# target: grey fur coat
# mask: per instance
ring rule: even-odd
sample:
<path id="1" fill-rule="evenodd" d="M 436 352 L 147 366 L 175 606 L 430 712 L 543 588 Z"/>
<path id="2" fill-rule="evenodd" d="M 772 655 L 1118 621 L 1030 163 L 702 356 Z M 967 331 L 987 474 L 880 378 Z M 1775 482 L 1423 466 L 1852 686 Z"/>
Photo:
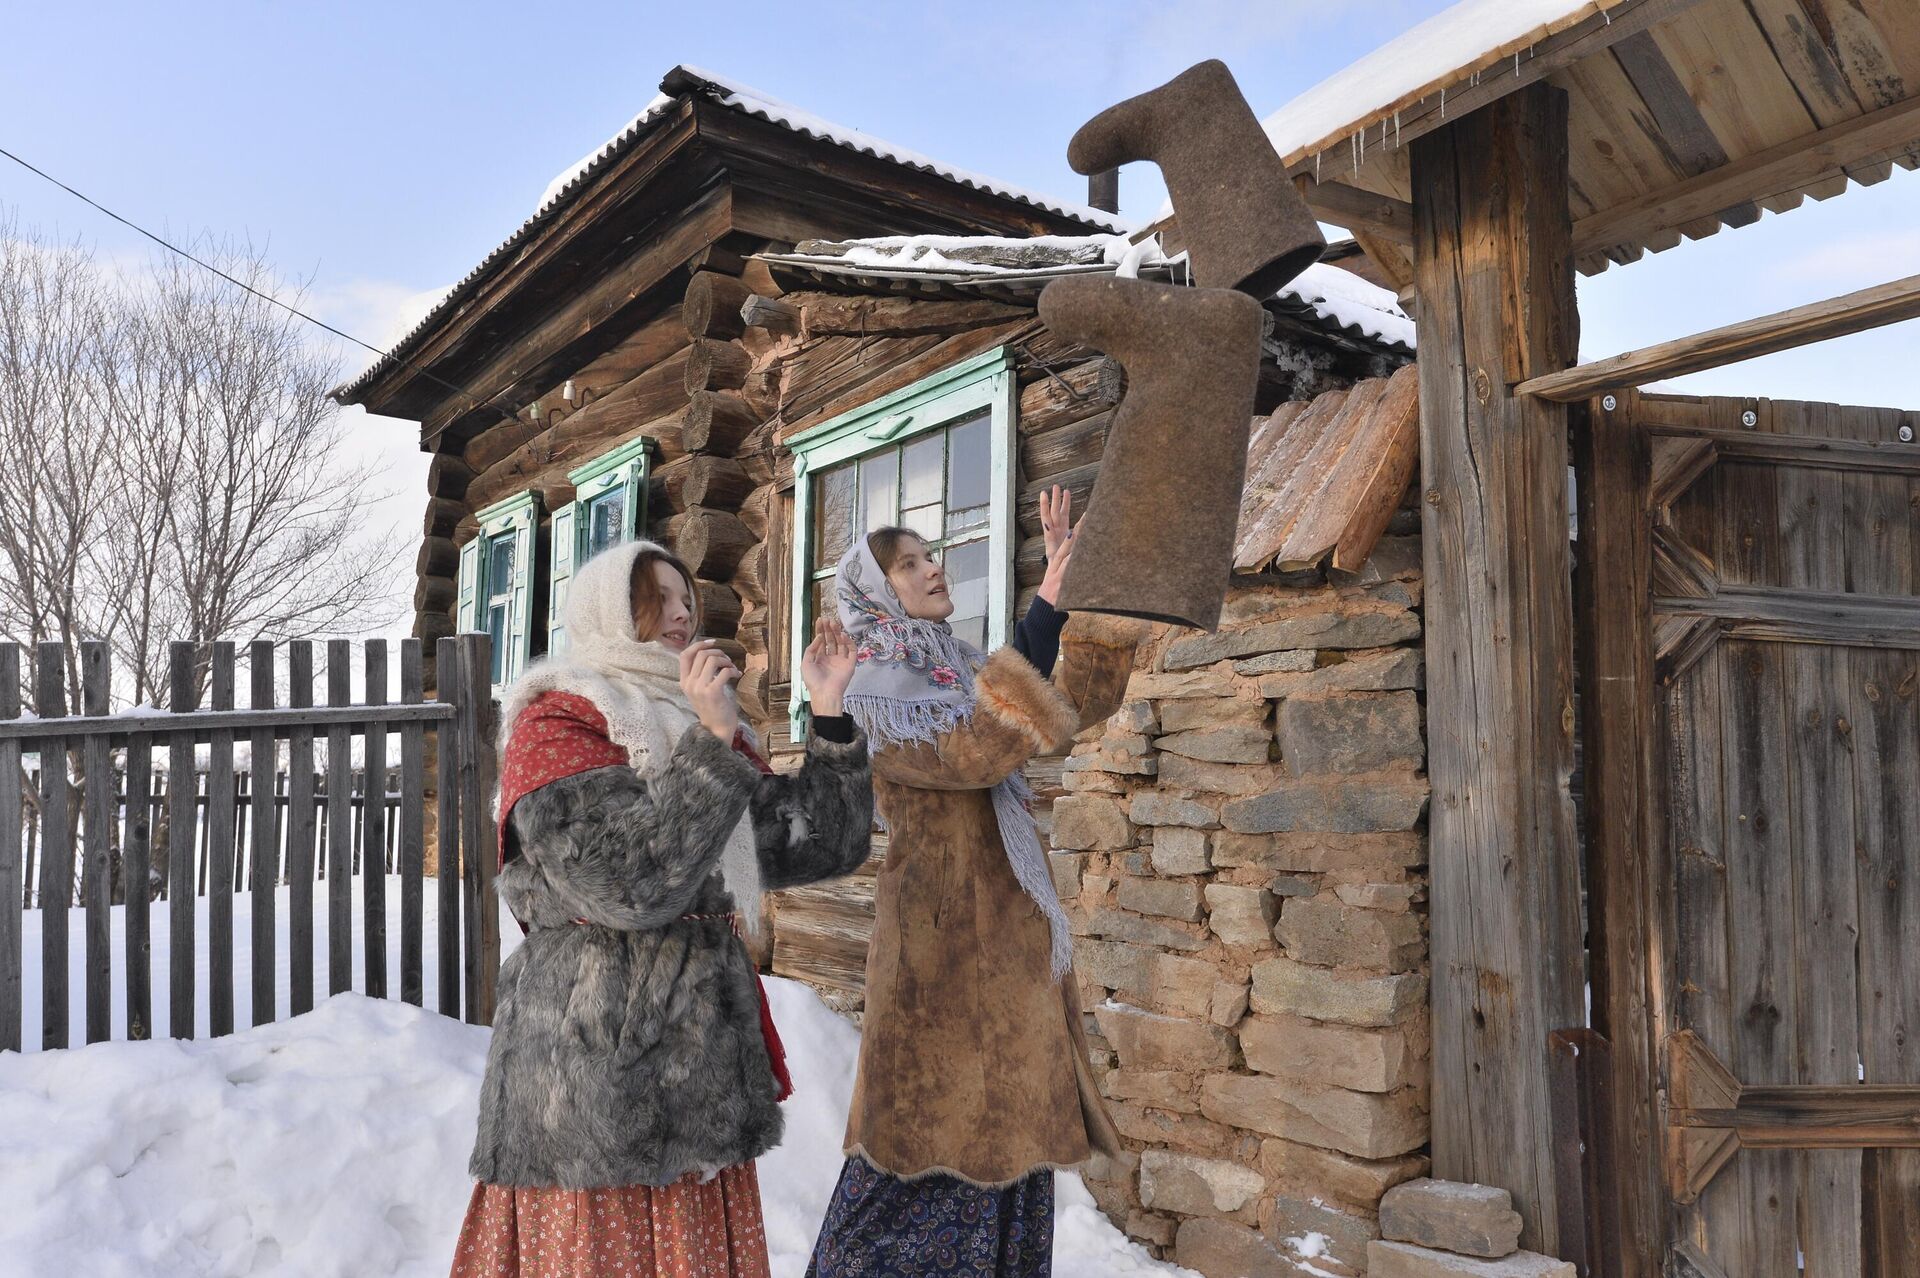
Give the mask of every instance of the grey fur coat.
<path id="1" fill-rule="evenodd" d="M 734 908 L 717 866 L 732 827 L 750 811 L 763 884 L 769 891 L 851 873 L 868 855 L 873 798 L 866 742 L 811 741 L 804 766 L 793 774 L 768 776 L 698 725 L 684 732 L 668 765 L 648 781 L 626 767 L 601 767 L 552 782 L 523 797 L 510 812 L 521 850 L 497 880 L 503 901 L 530 932 L 503 966 L 470 1173 L 491 1185 L 579 1187 L 670 1183 L 689 1171 L 705 1173 L 755 1158 L 777 1144 L 782 1130 L 751 961 L 724 919 L 686 920 L 683 914 L 725 914 Z"/>

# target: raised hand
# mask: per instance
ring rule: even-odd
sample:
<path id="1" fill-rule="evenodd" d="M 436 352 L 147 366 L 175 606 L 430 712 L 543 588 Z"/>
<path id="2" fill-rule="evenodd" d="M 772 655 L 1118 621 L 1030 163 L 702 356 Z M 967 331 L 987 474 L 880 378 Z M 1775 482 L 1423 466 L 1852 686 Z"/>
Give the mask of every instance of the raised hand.
<path id="1" fill-rule="evenodd" d="M 801 675 L 816 715 L 831 717 L 843 713 L 843 695 L 855 671 L 855 644 L 836 617 L 822 617 L 817 621 L 814 636 L 801 657 Z"/>
<path id="2" fill-rule="evenodd" d="M 702 725 L 723 741 L 731 745 L 739 727 L 739 711 L 730 686 L 742 673 L 713 639 L 701 639 L 689 644 L 679 655 L 680 684 Z"/>
<path id="3" fill-rule="evenodd" d="M 1055 485 L 1041 493 L 1039 501 L 1046 558 L 1050 565 L 1071 543 L 1074 532 L 1072 526 L 1072 492 L 1060 485 Z"/>

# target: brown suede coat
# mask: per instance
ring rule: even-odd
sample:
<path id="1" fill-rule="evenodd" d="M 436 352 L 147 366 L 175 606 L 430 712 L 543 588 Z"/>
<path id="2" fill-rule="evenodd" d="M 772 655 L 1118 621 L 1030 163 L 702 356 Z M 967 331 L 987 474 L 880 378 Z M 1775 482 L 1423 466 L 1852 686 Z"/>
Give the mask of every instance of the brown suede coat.
<path id="1" fill-rule="evenodd" d="M 845 1146 L 885 1171 L 904 1178 L 940 1171 L 989 1187 L 1009 1184 L 1038 1168 L 1071 1166 L 1122 1147 L 1090 1070 L 1075 979 L 1050 979 L 1048 922 L 1019 886 L 1002 846 L 989 789 L 1037 753 L 1061 750 L 1076 733 L 1109 717 L 1122 699 L 1144 622 L 1082 613 L 1068 621 L 1052 683 L 1012 648 L 994 652 L 978 675 L 973 720 L 931 745 L 885 748 L 874 758 L 874 798 L 890 829 L 889 853 L 877 879 L 875 927 L 869 951 L 862 1047 Z"/>

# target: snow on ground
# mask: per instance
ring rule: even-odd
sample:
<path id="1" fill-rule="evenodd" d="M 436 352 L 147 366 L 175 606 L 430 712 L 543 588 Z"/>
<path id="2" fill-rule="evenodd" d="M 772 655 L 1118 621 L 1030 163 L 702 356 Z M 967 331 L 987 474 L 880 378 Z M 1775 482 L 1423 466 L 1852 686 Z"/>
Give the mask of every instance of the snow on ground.
<path id="1" fill-rule="evenodd" d="M 465 1170 L 490 1032 L 394 1001 L 342 993 L 302 1016 L 218 1039 L 111 1042 L 56 1052 L 0 1055 L 0 1241 L 0 1278 L 67 1274 L 92 1278 L 444 1278 L 471 1185 Z M 796 1095 L 785 1104 L 786 1140 L 759 1163 L 768 1237 L 776 1278 L 800 1276 L 841 1164 L 840 1145 L 858 1048 L 858 1032 L 804 985 L 775 978 L 766 983 L 795 1077 Z M 1061 1278 L 1191 1274 L 1152 1259 L 1105 1220 L 1078 1175 L 1060 1173 L 1054 1271 Z M 27 993 L 38 1043 L 38 912 L 28 912 Z M 246 897 L 236 900 L 238 1019 L 246 1023 Z M 164 1027 L 165 914 L 154 918 L 156 1014 Z M 391 964 L 397 986 L 398 886 L 389 881 Z M 283 888 L 280 969 L 282 1007 L 287 996 Z M 509 922 L 502 945 L 510 953 L 519 935 Z M 205 926 L 197 932 L 204 992 Z M 428 936 L 433 935 L 434 897 L 428 885 Z M 434 1000 L 430 947 L 427 1000 Z"/>

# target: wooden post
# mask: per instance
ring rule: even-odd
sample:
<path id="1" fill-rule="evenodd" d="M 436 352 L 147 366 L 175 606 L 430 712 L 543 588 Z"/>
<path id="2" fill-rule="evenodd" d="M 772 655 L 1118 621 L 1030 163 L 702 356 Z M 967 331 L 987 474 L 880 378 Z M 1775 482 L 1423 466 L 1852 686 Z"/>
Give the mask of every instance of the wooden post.
<path id="1" fill-rule="evenodd" d="M 169 869 L 169 1036 L 176 1038 L 195 1037 L 195 836 L 197 797 L 193 736 L 189 733 L 176 733 L 169 738 L 168 785 L 169 821 L 168 847 Z M 195 665 L 195 644 L 177 640 L 169 646 L 169 708 L 177 714 L 195 710 L 200 685 Z"/>
<path id="2" fill-rule="evenodd" d="M 209 1026 L 212 1037 L 231 1034 L 234 1028 L 233 931 L 233 899 L 235 887 L 235 790 L 233 760 L 234 733 L 230 730 L 213 731 L 209 751 L 207 827 L 209 926 Z M 234 708 L 235 682 L 235 647 L 231 641 L 214 642 L 211 672 L 211 709 L 228 712 Z"/>
<path id="3" fill-rule="evenodd" d="M 279 879 L 279 848 L 275 786 L 277 745 L 271 728 L 258 728 L 251 734 L 249 762 L 252 836 L 251 927 L 251 1023 L 256 1026 L 274 1021 L 277 1015 L 277 887 Z M 272 708 L 276 701 L 273 641 L 259 640 L 250 643 L 250 705 L 256 709 Z"/>
<path id="4" fill-rule="evenodd" d="M 371 998 L 387 997 L 386 865 L 385 844 L 386 729 L 383 724 L 368 723 L 363 738 L 365 769 L 362 866 L 363 908 L 364 992 Z M 385 704 L 388 700 L 387 641 L 369 638 L 364 647 L 365 704 Z"/>
<path id="5" fill-rule="evenodd" d="M 128 740 L 122 844 L 123 913 L 127 1037 L 131 1041 L 149 1040 L 152 1035 L 151 905 L 152 901 L 151 858 L 153 819 L 152 771 L 152 738 L 146 734 L 134 734 Z M 0 819 L 4 819 L 4 802 L 0 802 Z"/>
<path id="6" fill-rule="evenodd" d="M 351 794 L 352 790 L 351 729 L 347 724 L 330 727 L 327 736 L 326 800 L 328 835 L 326 860 L 328 984 L 330 995 L 352 990 L 351 918 L 352 836 Z M 326 641 L 327 699 L 329 706 L 351 705 L 350 678 L 350 643 L 343 639 Z"/>
<path id="7" fill-rule="evenodd" d="M 40 902 L 42 929 L 42 1049 L 63 1048 L 69 1046 L 69 909 L 72 893 L 72 815 L 69 804 L 65 738 L 55 737 L 43 740 L 40 747 L 41 844 Z M 42 642 L 37 646 L 34 688 L 36 714 L 43 720 L 67 716 L 63 645 L 57 642 Z"/>
<path id="8" fill-rule="evenodd" d="M 17 741 L 0 742 L 0 1052 L 22 1050 L 23 991 L 23 913 L 25 884 L 22 861 L 22 793 L 21 747 Z M 12 643 L 0 643 L 0 722 L 20 718 L 20 646 Z"/>
<path id="9" fill-rule="evenodd" d="M 85 1042 L 103 1042 L 111 1036 L 111 858 L 114 788 L 109 736 L 96 731 L 83 738 L 82 761 L 84 772 L 82 811 L 84 845 L 82 884 L 85 919 Z M 81 642 L 82 713 L 91 716 L 108 714 L 111 675 L 108 643 L 97 639 Z"/>
<path id="10" fill-rule="evenodd" d="M 461 1017 L 460 843 L 459 762 L 461 750 L 458 720 L 442 719 L 435 727 L 438 781 L 436 839 L 437 865 L 437 1010 L 444 1016 Z M 436 641 L 436 700 L 456 705 L 467 683 L 462 668 L 463 650 L 458 639 L 444 636 Z"/>
<path id="11" fill-rule="evenodd" d="M 401 728 L 401 795 L 399 819 L 398 870 L 401 880 L 400 996 L 403 1002 L 423 1006 L 423 958 L 425 771 L 425 724 L 414 722 Z M 401 702 L 416 705 L 424 701 L 423 657 L 421 640 L 411 637 L 401 641 Z"/>
<path id="12" fill-rule="evenodd" d="M 314 995 L 314 922 L 313 899 L 316 865 L 317 812 L 312 728 L 295 728 L 289 737 L 287 821 L 288 835 L 290 1014 L 296 1016 L 312 1010 Z M 289 644 L 290 707 L 305 708 L 313 705 L 313 641 L 297 640 Z"/>
<path id="13" fill-rule="evenodd" d="M 490 1026 L 493 1014 L 500 945 L 498 901 L 493 888 L 499 852 L 497 836 L 491 816 L 496 769 L 490 673 L 490 642 L 485 635 L 464 636 L 463 681 L 459 706 L 458 733 L 462 743 L 460 768 L 467 936 L 466 1021 Z"/>
<path id="14" fill-rule="evenodd" d="M 1522 1245 L 1556 1254 L 1559 1214 L 1553 1169 L 1548 1034 L 1583 1023 L 1578 867 L 1570 793 L 1572 690 L 1567 504 L 1567 409 L 1512 394 L 1513 383 L 1571 364 L 1578 348 L 1568 193 L 1566 95 L 1536 83 L 1417 140 L 1412 149 L 1420 390 L 1429 744 L 1434 1068 L 1433 1175 L 1509 1188 L 1527 1223 Z"/>

